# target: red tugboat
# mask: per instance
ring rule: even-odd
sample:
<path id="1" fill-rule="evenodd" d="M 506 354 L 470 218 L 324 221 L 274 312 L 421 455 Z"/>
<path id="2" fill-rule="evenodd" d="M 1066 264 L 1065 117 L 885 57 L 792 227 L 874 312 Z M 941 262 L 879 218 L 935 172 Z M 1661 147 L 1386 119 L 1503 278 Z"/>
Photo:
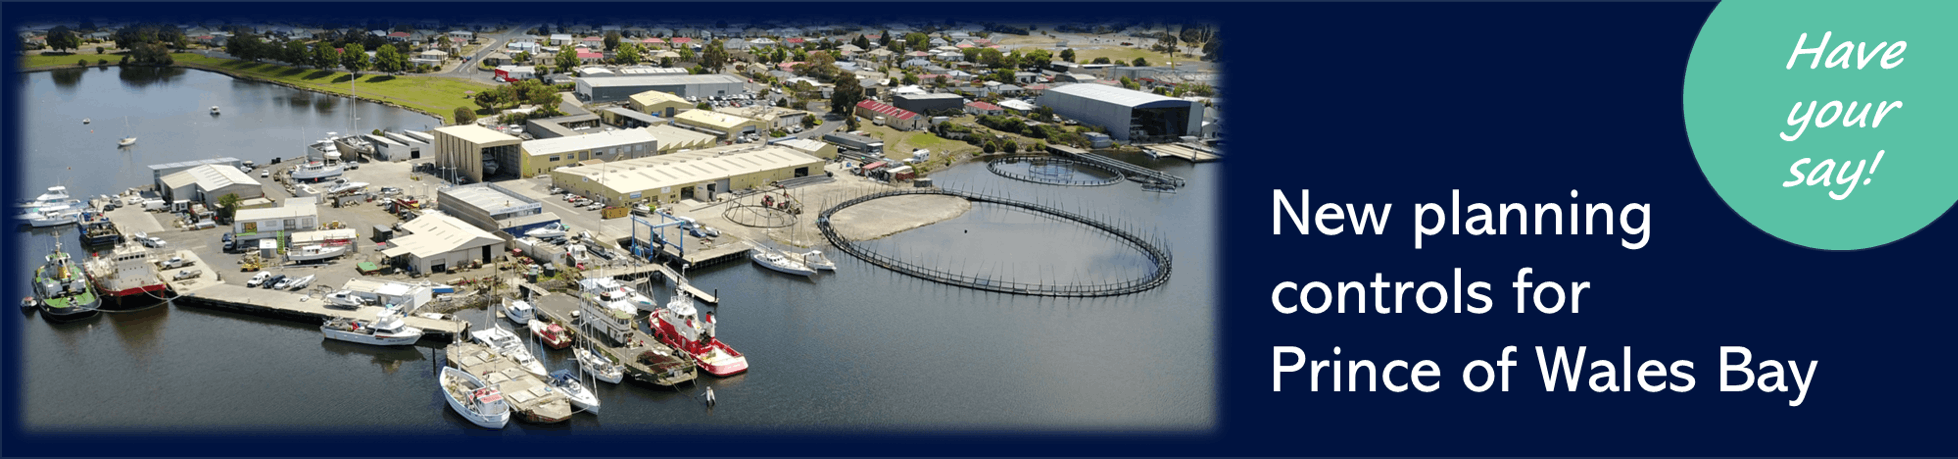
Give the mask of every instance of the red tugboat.
<path id="1" fill-rule="evenodd" d="M 704 322 L 698 319 L 693 299 L 681 289 L 676 289 L 673 299 L 663 308 L 656 311 L 649 320 L 649 324 L 660 341 L 680 352 L 692 356 L 700 368 L 716 376 L 726 377 L 742 373 L 748 370 L 748 362 L 742 354 L 715 337 L 715 320 L 710 313 Z"/>
<path id="2" fill-rule="evenodd" d="M 555 323 L 547 323 L 533 319 L 526 323 L 532 334 L 548 347 L 561 350 L 567 348 L 572 343 L 572 339 L 563 327 Z"/>

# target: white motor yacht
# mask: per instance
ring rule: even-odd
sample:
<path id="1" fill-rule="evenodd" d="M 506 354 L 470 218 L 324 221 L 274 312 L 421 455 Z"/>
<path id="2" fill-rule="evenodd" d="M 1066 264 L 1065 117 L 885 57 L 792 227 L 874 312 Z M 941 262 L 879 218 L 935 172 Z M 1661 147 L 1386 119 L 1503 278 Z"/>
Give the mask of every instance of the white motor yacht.
<path id="1" fill-rule="evenodd" d="M 623 369 L 620 365 L 613 363 L 608 359 L 597 353 L 582 347 L 574 348 L 574 353 L 582 370 L 586 373 L 591 374 L 595 379 L 609 383 L 618 384 L 623 380 Z"/>
<path id="2" fill-rule="evenodd" d="M 418 341 L 424 333 L 421 329 L 407 326 L 402 316 L 397 312 L 389 310 L 378 312 L 376 320 L 368 321 L 345 318 L 337 318 L 326 321 L 320 329 L 326 338 L 365 344 L 380 345 L 410 345 Z"/>
<path id="3" fill-rule="evenodd" d="M 496 324 L 490 329 L 470 332 L 472 339 L 495 350 L 498 354 L 517 362 L 524 370 L 541 378 L 549 375 L 541 363 L 537 361 L 530 350 L 518 336 Z"/>
<path id="4" fill-rule="evenodd" d="M 793 260 L 776 251 L 760 247 L 756 247 L 752 252 L 751 258 L 755 263 L 776 271 L 801 276 L 812 276 L 816 272 L 801 262 Z"/>

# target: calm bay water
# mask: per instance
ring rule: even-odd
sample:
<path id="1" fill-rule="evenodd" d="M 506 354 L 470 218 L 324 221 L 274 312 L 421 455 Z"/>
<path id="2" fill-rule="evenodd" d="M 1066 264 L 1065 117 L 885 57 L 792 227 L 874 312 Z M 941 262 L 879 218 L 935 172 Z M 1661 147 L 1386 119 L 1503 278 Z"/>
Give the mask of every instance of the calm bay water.
<path id="1" fill-rule="evenodd" d="M 567 425 L 514 424 L 503 432 L 481 432 L 450 412 L 435 390 L 436 347 L 378 348 L 323 340 L 315 325 L 169 305 L 56 325 L 27 314 L 8 314 L 6 331 L 23 356 L 21 420 L 27 430 L 330 431 L 370 430 L 446 435 L 552 435 L 589 430 L 867 430 L 1006 429 L 1185 430 L 1210 428 L 1215 422 L 1214 202 L 1218 166 L 1129 158 L 1191 179 L 1192 186 L 1177 194 L 1147 193 L 1128 183 L 1108 187 L 1070 188 L 1023 183 L 995 176 L 981 164 L 967 164 L 934 175 L 943 186 L 986 191 L 1114 216 L 1166 241 L 1177 258 L 1170 284 L 1141 294 L 1100 299 L 1055 299 L 972 292 L 891 273 L 830 249 L 840 271 L 809 280 L 789 277 L 742 262 L 690 272 L 697 287 L 718 290 L 721 336 L 751 359 L 752 372 L 731 378 L 702 377 L 722 402 L 710 412 L 693 397 L 698 388 L 664 389 L 633 383 L 597 386 L 604 414 L 575 416 Z M 22 74 L 24 177 L 42 182 L 16 184 L 26 192 L 62 183 L 79 194 L 101 194 L 149 183 L 148 164 L 223 156 L 259 161 L 293 154 L 328 131 L 347 131 L 350 105 L 364 130 L 379 127 L 421 128 L 436 121 L 412 112 L 179 68 L 143 74 L 90 70 Z M 1145 257 L 1109 238 L 1048 218 L 981 204 L 959 218 L 881 239 L 872 247 L 901 256 L 1023 280 L 1101 280 L 1146 275 Z M 18 233 L 14 277 L 24 279 L 56 238 L 73 247 L 76 235 L 69 231 Z M 116 150 L 125 113 L 139 147 Z M 543 359 L 550 368 L 572 368 L 568 352 L 544 351 Z M 462 315 L 482 327 L 488 319 L 474 310 Z M 212 104 L 224 108 L 220 118 L 206 114 Z"/>

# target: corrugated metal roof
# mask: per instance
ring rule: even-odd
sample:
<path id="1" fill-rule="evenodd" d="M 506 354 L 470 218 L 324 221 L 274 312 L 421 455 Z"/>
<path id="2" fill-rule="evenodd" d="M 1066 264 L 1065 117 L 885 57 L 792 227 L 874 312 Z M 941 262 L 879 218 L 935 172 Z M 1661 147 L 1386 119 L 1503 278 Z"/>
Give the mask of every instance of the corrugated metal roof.
<path id="1" fill-rule="evenodd" d="M 385 256 L 392 257 L 408 254 L 418 257 L 428 257 L 465 249 L 470 249 L 500 242 L 500 238 L 457 219 L 440 213 L 431 212 L 403 224 L 403 228 L 414 234 L 396 237 L 390 240 L 395 246 L 381 252 Z"/>
<path id="2" fill-rule="evenodd" d="M 479 145 L 501 143 L 512 143 L 521 142 L 519 138 L 472 124 L 466 125 L 449 126 L 435 129 L 434 132 L 457 137 L 465 141 Z"/>
<path id="3" fill-rule="evenodd" d="M 675 122 L 679 122 L 727 131 L 731 131 L 738 126 L 753 123 L 754 120 L 734 115 L 707 110 L 691 110 L 677 114 L 673 118 Z"/>
<path id="4" fill-rule="evenodd" d="M 916 113 L 872 100 L 865 100 L 858 103 L 856 107 L 867 109 L 877 113 L 897 119 L 908 120 L 918 116 Z"/>
<path id="5" fill-rule="evenodd" d="M 299 204 L 295 203 L 288 203 L 281 207 L 246 209 L 238 210 L 233 219 L 237 221 L 251 221 L 287 219 L 318 215 L 317 205 L 310 203 Z"/>
<path id="6" fill-rule="evenodd" d="M 618 130 L 597 132 L 586 134 L 527 141 L 522 142 L 522 150 L 533 156 L 610 147 L 640 143 L 653 142 L 657 140 L 653 134 L 643 129 L 620 129 Z"/>
<path id="7" fill-rule="evenodd" d="M 790 148 L 775 146 L 736 145 L 724 147 L 617 161 L 600 165 L 566 168 L 551 172 L 560 179 L 589 180 L 621 193 L 657 191 L 663 188 L 712 181 L 739 175 L 799 166 L 820 165 L 823 160 Z"/>
<path id="8" fill-rule="evenodd" d="M 1047 94 L 1065 94 L 1130 107 L 1137 107 L 1148 104 L 1160 102 L 1184 102 L 1180 100 L 1160 95 L 1111 86 L 1092 84 L 1072 84 L 1057 87 L 1047 90 Z"/>
<path id="9" fill-rule="evenodd" d="M 746 79 L 730 75 L 714 74 L 690 75 L 638 75 L 580 79 L 593 87 L 670 85 L 681 84 L 746 84 Z"/>
<path id="10" fill-rule="evenodd" d="M 668 125 L 660 125 L 647 128 L 646 131 L 653 135 L 658 141 L 658 148 L 662 150 L 671 150 L 701 148 L 712 145 L 716 141 L 715 137 L 689 130 Z"/>
<path id="11" fill-rule="evenodd" d="M 208 164 L 194 167 L 165 176 L 163 180 L 168 187 L 175 188 L 196 184 L 199 188 L 209 191 L 240 184 L 260 185 L 260 183 L 238 169 L 227 165 L 218 164 L 216 165 Z"/>

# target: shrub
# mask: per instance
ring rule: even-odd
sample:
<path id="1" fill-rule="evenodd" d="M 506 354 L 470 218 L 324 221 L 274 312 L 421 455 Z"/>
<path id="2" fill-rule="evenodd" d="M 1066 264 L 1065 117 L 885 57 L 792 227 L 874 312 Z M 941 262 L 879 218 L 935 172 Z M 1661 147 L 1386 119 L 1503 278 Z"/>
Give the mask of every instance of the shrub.
<path id="1" fill-rule="evenodd" d="M 454 111 L 454 124 L 464 124 L 473 123 L 477 118 L 474 112 L 465 107 L 456 107 Z"/>
<path id="2" fill-rule="evenodd" d="M 77 63 L 78 66 L 84 66 L 84 67 L 88 65 L 87 61 L 84 59 L 79 59 Z"/>

